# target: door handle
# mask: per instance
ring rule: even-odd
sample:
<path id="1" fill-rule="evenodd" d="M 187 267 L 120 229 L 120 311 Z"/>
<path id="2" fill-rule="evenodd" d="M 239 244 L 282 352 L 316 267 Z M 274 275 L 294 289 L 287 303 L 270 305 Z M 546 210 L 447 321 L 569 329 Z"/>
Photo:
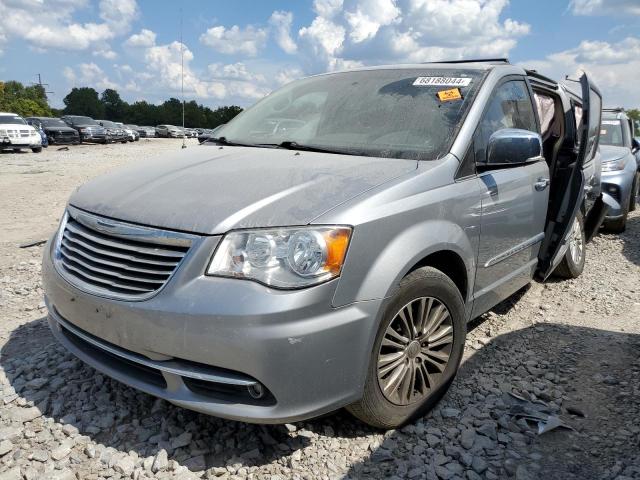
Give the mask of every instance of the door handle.
<path id="1" fill-rule="evenodd" d="M 547 188 L 550 182 L 549 179 L 540 177 L 534 184 L 534 186 L 537 191 L 542 191 Z"/>

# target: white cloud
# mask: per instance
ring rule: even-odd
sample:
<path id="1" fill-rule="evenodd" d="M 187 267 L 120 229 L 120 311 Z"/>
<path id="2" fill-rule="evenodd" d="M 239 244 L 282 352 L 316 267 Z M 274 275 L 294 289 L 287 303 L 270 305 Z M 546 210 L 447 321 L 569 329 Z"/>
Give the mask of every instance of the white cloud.
<path id="1" fill-rule="evenodd" d="M 140 33 L 134 34 L 129 37 L 125 43 L 125 45 L 132 47 L 150 47 L 155 45 L 156 39 L 156 33 L 150 30 L 146 29 L 141 29 Z"/>
<path id="2" fill-rule="evenodd" d="M 286 68 L 279 71 L 276 76 L 276 80 L 279 85 L 283 85 L 303 77 L 304 73 L 300 68 L 294 67 Z"/>
<path id="3" fill-rule="evenodd" d="M 126 32 L 139 13 L 136 0 L 101 0 L 98 5 L 98 13 L 102 22 L 90 22 L 82 23 L 74 21 L 73 17 L 77 10 L 87 6 L 85 0 L 0 0 L 0 36 L 20 38 L 26 41 L 34 47 L 41 50 L 60 50 L 79 51 L 98 47 L 102 56 L 113 57 L 114 53 L 102 44 Z"/>
<path id="4" fill-rule="evenodd" d="M 576 15 L 612 15 L 616 16 L 633 15 L 640 15 L 640 2 L 637 0 L 572 0 L 570 4 L 571 11 Z"/>
<path id="5" fill-rule="evenodd" d="M 92 63 L 81 63 L 74 69 L 70 67 L 65 67 L 63 70 L 63 75 L 72 86 L 83 87 L 91 87 L 100 92 L 108 88 L 117 89 L 121 87 L 114 82 L 111 81 L 103 70 L 97 65 L 91 62 Z"/>
<path id="6" fill-rule="evenodd" d="M 107 59 L 112 60 L 116 58 L 117 58 L 117 56 L 116 52 L 109 48 L 107 44 L 102 48 L 100 48 L 94 51 L 92 55 L 97 56 Z"/>
<path id="7" fill-rule="evenodd" d="M 529 25 L 510 18 L 501 18 L 509 0 L 316 0 L 314 7 L 317 14 L 310 25 L 301 28 L 299 32 L 301 60 L 310 72 L 348 68 L 363 64 L 417 62 L 474 57 L 507 56 L 517 43 L 519 38 L 529 33 Z"/>
<path id="8" fill-rule="evenodd" d="M 305 55 L 312 54 L 308 58 L 315 62 L 319 61 L 329 69 L 335 69 L 338 62 L 338 55 L 341 53 L 346 33 L 346 29 L 342 26 L 322 16 L 318 16 L 313 21 L 310 26 L 299 29 L 299 36 L 301 40 L 307 47 L 308 52 Z"/>
<path id="9" fill-rule="evenodd" d="M 583 41 L 575 48 L 554 53 L 541 60 L 533 60 L 521 63 L 526 67 L 535 69 L 553 78 L 562 79 L 568 73 L 575 79 L 585 70 L 602 91 L 605 106 L 621 106 L 637 108 L 640 103 L 640 92 L 636 87 L 635 79 L 640 78 L 640 38 L 630 37 L 616 43 Z"/>
<path id="10" fill-rule="evenodd" d="M 267 30 L 263 28 L 257 28 L 251 25 L 243 29 L 236 25 L 227 29 L 225 26 L 216 26 L 208 29 L 205 33 L 200 36 L 200 41 L 205 45 L 210 47 L 216 51 L 225 54 L 241 54 L 252 57 L 257 55 L 260 50 L 264 47 L 267 39 Z"/>
<path id="11" fill-rule="evenodd" d="M 346 20 L 351 28 L 350 37 L 356 44 L 374 37 L 382 26 L 389 25 L 396 22 L 400 18 L 401 11 L 396 5 L 395 0 L 361 0 L 356 6 L 354 11 L 346 11 L 345 16 Z"/>
<path id="12" fill-rule="evenodd" d="M 319 16 L 326 18 L 331 18 L 341 12 L 343 5 L 343 0 L 314 0 L 314 10 L 317 14 Z"/>
<path id="13" fill-rule="evenodd" d="M 291 12 L 279 11 L 274 11 L 270 18 L 269 23 L 274 30 L 275 40 L 279 47 L 288 54 L 294 54 L 297 50 L 297 46 L 291 35 L 291 27 L 293 20 L 293 15 Z"/>

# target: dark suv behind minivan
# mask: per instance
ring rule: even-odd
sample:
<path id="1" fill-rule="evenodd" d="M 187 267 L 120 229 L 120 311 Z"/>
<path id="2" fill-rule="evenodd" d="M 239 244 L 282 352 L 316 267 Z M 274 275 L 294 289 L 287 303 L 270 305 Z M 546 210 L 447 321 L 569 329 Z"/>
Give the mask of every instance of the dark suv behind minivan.
<path id="1" fill-rule="evenodd" d="M 608 199 L 601 195 L 598 144 L 602 98 L 585 74 L 578 91 L 502 60 L 373 67 L 321 75 L 296 81 L 275 91 L 222 127 L 202 146 L 135 163 L 82 185 L 71 197 L 56 235 L 44 251 L 43 274 L 50 325 L 56 338 L 80 358 L 118 380 L 187 408 L 236 420 L 270 423 L 297 421 L 344 407 L 370 425 L 393 429 L 426 411 L 444 394 L 459 369 L 468 323 L 536 278 L 580 276 L 585 264 L 585 244 L 602 221 Z"/>
<path id="2" fill-rule="evenodd" d="M 106 130 L 95 120 L 87 116 L 65 115 L 60 118 L 68 125 L 78 131 L 81 142 L 104 143 L 107 143 L 108 139 Z"/>

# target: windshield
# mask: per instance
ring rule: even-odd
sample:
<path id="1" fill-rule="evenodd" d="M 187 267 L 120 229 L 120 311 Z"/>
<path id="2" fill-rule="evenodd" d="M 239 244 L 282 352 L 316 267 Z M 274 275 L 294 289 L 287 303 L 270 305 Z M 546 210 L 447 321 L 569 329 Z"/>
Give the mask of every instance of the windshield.
<path id="1" fill-rule="evenodd" d="M 624 146 L 624 142 L 622 126 L 620 120 L 603 120 L 601 124 L 600 139 L 600 144 L 604 145 L 615 146 Z"/>
<path id="2" fill-rule="evenodd" d="M 343 153 L 380 157 L 418 159 L 435 159 L 446 154 L 462 119 L 470 105 L 482 79 L 484 71 L 459 69 L 426 69 L 400 69 L 357 71 L 317 76 L 294 82 L 269 95 L 216 132 L 216 137 L 224 137 L 227 142 L 249 145 L 275 145 L 291 142 L 297 145 Z"/>
<path id="3" fill-rule="evenodd" d="M 69 120 L 75 125 L 98 125 L 96 121 L 93 119 L 89 117 L 79 116 L 75 116 L 77 117 L 70 117 Z"/>
<path id="4" fill-rule="evenodd" d="M 0 124 L 9 124 L 22 125 L 26 125 L 26 123 L 21 117 L 13 115 L 0 115 Z"/>
<path id="5" fill-rule="evenodd" d="M 66 123 L 59 119 L 52 119 L 44 118 L 46 119 L 41 119 L 40 121 L 44 126 L 51 127 L 68 127 Z"/>

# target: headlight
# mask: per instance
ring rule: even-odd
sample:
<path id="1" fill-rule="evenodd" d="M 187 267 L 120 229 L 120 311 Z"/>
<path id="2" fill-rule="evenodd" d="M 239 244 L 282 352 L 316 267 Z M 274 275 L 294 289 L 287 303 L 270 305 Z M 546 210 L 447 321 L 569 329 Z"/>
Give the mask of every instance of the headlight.
<path id="1" fill-rule="evenodd" d="M 604 172 L 619 171 L 624 169 L 625 167 L 626 162 L 626 158 L 622 158 L 617 160 L 605 162 L 602 163 L 602 171 Z"/>
<path id="2" fill-rule="evenodd" d="M 339 276 L 344 262 L 351 234 L 351 228 L 342 226 L 318 226 L 230 232 L 224 237 L 217 249 L 207 271 L 207 275 L 249 279 L 277 288 L 300 288 L 320 283 Z"/>

